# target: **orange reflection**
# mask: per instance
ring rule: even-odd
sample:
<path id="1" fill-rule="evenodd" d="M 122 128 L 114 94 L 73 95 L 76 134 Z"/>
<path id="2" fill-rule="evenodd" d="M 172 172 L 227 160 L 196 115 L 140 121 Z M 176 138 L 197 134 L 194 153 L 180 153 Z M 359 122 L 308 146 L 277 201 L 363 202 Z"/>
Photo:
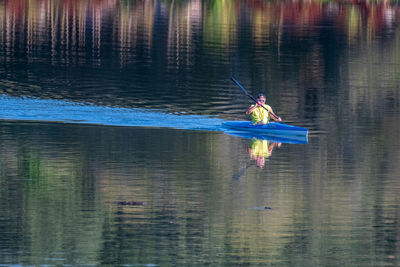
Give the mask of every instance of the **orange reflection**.
<path id="1" fill-rule="evenodd" d="M 366 33 L 370 38 L 379 32 L 393 27 L 399 16 L 399 7 L 396 5 L 389 5 L 387 1 L 368 1 L 364 0 L 336 1 L 303 0 L 283 1 L 273 1 L 247 0 L 246 2 L 252 13 L 253 34 L 255 39 L 262 39 L 269 36 L 271 31 L 271 27 L 284 27 L 283 31 L 292 35 L 303 36 L 309 35 L 319 31 L 322 24 L 327 22 L 342 32 L 348 34 L 349 39 Z M 282 30 L 277 32 L 280 34 Z M 366 32 L 363 31 L 366 27 Z"/>
<path id="2" fill-rule="evenodd" d="M 165 1 L 143 0 L 126 1 L 120 0 L 5 0 L 0 8 L 0 31 L 1 43 L 9 49 L 18 45 L 26 47 L 28 53 L 33 53 L 38 46 L 51 44 L 51 52 L 54 57 L 57 50 L 78 50 L 82 48 L 91 48 L 94 57 L 99 57 L 104 41 L 111 40 L 114 47 L 120 54 L 121 64 L 128 63 L 136 49 L 146 47 L 145 53 L 151 50 L 156 42 L 153 37 L 167 33 L 166 47 L 168 64 L 192 64 L 190 56 L 194 54 L 195 49 L 193 40 L 194 36 L 200 36 L 204 44 L 215 50 L 213 53 L 224 56 L 231 51 L 230 47 L 238 45 L 238 33 L 244 29 L 251 29 L 247 38 L 259 44 L 263 44 L 272 37 L 276 37 L 279 43 L 283 35 L 306 36 L 323 33 L 322 27 L 331 27 L 340 34 L 346 35 L 349 41 L 359 39 L 370 41 L 382 32 L 393 29 L 399 20 L 399 7 L 384 1 L 353 0 L 345 1 L 296 0 L 288 1 L 264 1 L 260 0 L 234 1 L 229 0 L 211 1 L 194 0 L 190 1 Z M 160 26 L 160 22 L 165 21 L 165 25 Z"/>

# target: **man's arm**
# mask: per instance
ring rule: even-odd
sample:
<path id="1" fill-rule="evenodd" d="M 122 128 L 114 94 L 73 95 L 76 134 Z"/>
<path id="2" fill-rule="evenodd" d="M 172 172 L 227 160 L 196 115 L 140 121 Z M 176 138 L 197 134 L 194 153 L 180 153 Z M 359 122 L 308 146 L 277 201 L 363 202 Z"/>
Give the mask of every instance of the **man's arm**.
<path id="1" fill-rule="evenodd" d="M 272 116 L 270 117 L 274 118 L 272 119 L 278 122 L 280 122 L 283 120 L 275 114 L 272 109 L 271 107 L 269 111 Z"/>

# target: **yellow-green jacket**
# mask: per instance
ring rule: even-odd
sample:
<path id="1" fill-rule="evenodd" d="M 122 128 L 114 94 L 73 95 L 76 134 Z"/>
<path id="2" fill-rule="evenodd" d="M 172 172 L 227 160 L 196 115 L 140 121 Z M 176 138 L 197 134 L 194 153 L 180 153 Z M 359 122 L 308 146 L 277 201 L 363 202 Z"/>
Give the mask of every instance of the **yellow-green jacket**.
<path id="1" fill-rule="evenodd" d="M 264 124 L 268 123 L 270 118 L 269 113 L 268 111 L 263 108 L 263 107 L 260 106 L 256 108 L 250 114 L 251 122 L 254 124 Z M 265 108 L 271 111 L 273 109 L 268 105 L 264 105 Z M 256 105 L 252 105 L 252 107 L 254 106 Z"/>

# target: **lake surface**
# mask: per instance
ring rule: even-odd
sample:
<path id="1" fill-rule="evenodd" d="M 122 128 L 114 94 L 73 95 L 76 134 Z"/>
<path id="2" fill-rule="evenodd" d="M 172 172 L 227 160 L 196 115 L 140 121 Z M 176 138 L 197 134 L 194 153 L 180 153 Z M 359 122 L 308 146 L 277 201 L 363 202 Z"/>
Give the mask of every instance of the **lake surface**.
<path id="1" fill-rule="evenodd" d="M 76 0 L 2 0 L 0 6 L 0 266 L 399 266 L 400 262 L 400 6 L 396 1 L 238 1 Z M 227 132 L 220 125 L 226 120 L 248 120 L 244 112 L 252 102 L 230 79 L 233 75 L 252 94 L 264 93 L 270 106 L 286 123 L 309 128 L 307 140 L 259 139 Z"/>

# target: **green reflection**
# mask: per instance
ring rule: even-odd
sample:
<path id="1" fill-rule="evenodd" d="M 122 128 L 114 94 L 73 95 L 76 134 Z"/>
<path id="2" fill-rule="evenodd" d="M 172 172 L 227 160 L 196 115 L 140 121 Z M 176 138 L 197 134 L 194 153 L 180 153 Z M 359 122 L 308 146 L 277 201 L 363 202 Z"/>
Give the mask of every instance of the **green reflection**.
<path id="1" fill-rule="evenodd" d="M 395 211 L 398 207 L 395 157 L 397 150 L 384 145 L 385 140 L 393 141 L 394 136 L 384 134 L 372 145 L 356 149 L 357 155 L 347 155 L 341 160 L 341 151 L 326 149 L 328 143 L 325 137 L 314 138 L 309 145 L 285 144 L 276 150 L 277 144 L 264 140 L 250 140 L 214 133 L 152 129 L 139 129 L 53 124 L 31 124 L 2 122 L 0 135 L 1 155 L 0 190 L 1 262 L 5 264 L 18 263 L 28 265 L 53 264 L 57 261 L 75 265 L 87 264 L 106 265 L 139 264 L 176 265 L 244 265 L 275 264 L 303 266 L 337 264 L 396 263 L 398 247 L 395 238 L 398 227 Z M 273 158 L 261 170 L 254 161 L 240 177 L 233 178 L 243 165 L 249 163 L 249 153 L 268 159 L 273 148 Z M 119 205 L 118 201 L 138 201 L 147 203 L 143 205 Z M 252 209 L 268 205 L 270 210 Z M 357 141 L 369 137 L 354 135 Z"/>

